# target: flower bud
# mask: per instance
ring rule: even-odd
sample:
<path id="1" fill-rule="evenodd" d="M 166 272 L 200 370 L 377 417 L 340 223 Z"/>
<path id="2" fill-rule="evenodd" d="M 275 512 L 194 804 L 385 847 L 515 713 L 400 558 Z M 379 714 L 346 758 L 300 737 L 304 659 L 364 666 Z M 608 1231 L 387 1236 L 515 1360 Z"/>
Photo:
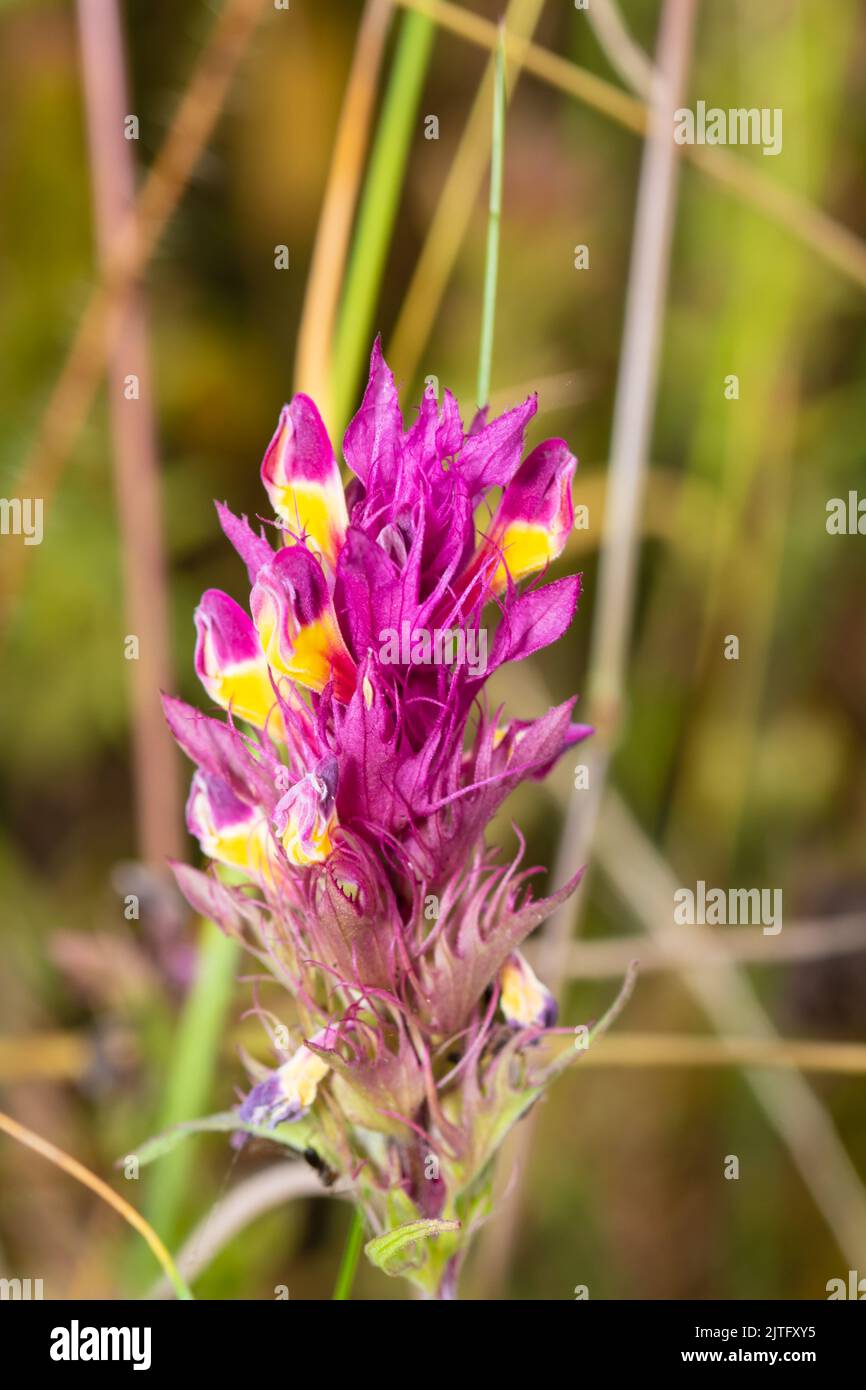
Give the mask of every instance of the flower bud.
<path id="1" fill-rule="evenodd" d="M 227 595 L 218 590 L 207 590 L 194 614 L 196 630 L 195 669 L 208 695 L 219 705 L 260 728 L 267 726 L 278 736 L 281 725 L 278 710 L 271 716 L 276 700 L 266 660 L 262 652 L 253 623 L 241 607 Z"/>
<path id="2" fill-rule="evenodd" d="M 264 457 L 261 474 L 275 512 L 286 524 L 291 535 L 286 538 L 291 542 L 308 540 L 333 569 L 344 538 L 348 520 L 340 472 L 324 425 L 314 404 L 307 396 L 299 394 L 282 410 L 278 426 Z"/>
<path id="3" fill-rule="evenodd" d="M 238 1111 L 239 1118 L 246 1123 L 257 1127 L 274 1128 L 281 1123 L 292 1123 L 303 1117 L 315 1101 L 319 1085 L 330 1070 L 328 1063 L 303 1043 L 293 1054 L 290 1059 L 255 1085 L 245 1098 Z M 326 1028 L 319 1031 L 311 1041 L 327 1047 L 331 1030 Z M 235 1147 L 240 1147 L 246 1139 L 242 1131 L 235 1137 Z"/>
<path id="4" fill-rule="evenodd" d="M 513 952 L 506 960 L 500 971 L 499 980 L 501 990 L 500 1008 L 508 1024 L 515 1028 L 548 1028 L 554 1026 L 558 1013 L 556 1001 L 550 991 L 543 985 L 520 952 Z"/>
<path id="5" fill-rule="evenodd" d="M 270 877 L 270 864 L 273 848 L 265 815 L 237 798 L 227 783 L 217 776 L 198 769 L 194 775 L 186 808 L 186 822 L 190 833 L 196 837 L 204 853 L 221 864 L 246 871 L 260 879 Z"/>
<path id="6" fill-rule="evenodd" d="M 305 546 L 298 545 L 282 549 L 259 573 L 251 597 L 251 610 L 262 648 L 271 667 L 319 694 L 332 679 L 337 700 L 348 701 L 355 686 L 355 668 L 341 636 L 321 565 Z"/>
<path id="7" fill-rule="evenodd" d="M 301 865 L 324 861 L 332 851 L 330 835 L 336 824 L 335 798 L 338 766 L 336 758 L 329 754 L 319 762 L 314 770 L 292 785 L 276 806 L 273 819 L 274 828 L 291 862 Z"/>

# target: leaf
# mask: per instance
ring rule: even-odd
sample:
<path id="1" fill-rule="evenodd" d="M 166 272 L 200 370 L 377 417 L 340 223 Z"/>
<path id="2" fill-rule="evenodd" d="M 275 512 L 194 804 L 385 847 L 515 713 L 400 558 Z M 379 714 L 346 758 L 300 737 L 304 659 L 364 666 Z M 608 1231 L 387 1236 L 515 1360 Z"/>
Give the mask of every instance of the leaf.
<path id="1" fill-rule="evenodd" d="M 461 1222 L 454 1220 L 419 1219 L 402 1225 L 368 1242 L 365 1247 L 365 1252 L 372 1263 L 389 1276 L 398 1276 L 423 1262 L 423 1253 L 419 1259 L 415 1248 L 421 1240 L 433 1238 L 444 1232 L 454 1232 L 460 1229 Z"/>
<path id="2" fill-rule="evenodd" d="M 271 1129 L 242 1122 L 235 1112 L 224 1112 L 177 1125 L 149 1139 L 117 1163 L 121 1164 L 130 1156 L 137 1158 L 140 1166 L 144 1166 L 169 1153 L 184 1140 L 192 1135 L 204 1132 L 232 1132 L 241 1131 L 252 1136 L 267 1139 L 301 1153 L 308 1147 L 314 1147 L 312 1126 L 303 1120 Z"/>
<path id="3" fill-rule="evenodd" d="M 558 1039 L 549 1053 L 543 1044 L 551 1040 L 543 1040 L 535 1058 L 528 1058 L 528 1079 L 534 1087 L 542 1088 L 580 1057 L 585 1049 L 577 1047 L 576 1042 L 572 1040 Z M 587 1046 L 593 1044 L 604 1035 L 620 1015 L 631 997 L 637 978 L 639 962 L 636 958 L 630 962 L 618 994 L 601 1019 L 590 1028 L 587 1035 Z"/>

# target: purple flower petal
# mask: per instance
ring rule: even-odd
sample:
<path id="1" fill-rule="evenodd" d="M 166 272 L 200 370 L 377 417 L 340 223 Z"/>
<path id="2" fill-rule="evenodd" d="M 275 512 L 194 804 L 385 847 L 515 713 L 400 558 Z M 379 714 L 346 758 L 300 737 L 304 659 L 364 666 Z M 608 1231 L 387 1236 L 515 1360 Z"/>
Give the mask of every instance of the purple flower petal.
<path id="1" fill-rule="evenodd" d="M 378 472 L 383 480 L 394 479 L 399 463 L 403 434 L 403 422 L 393 375 L 383 358 L 380 340 L 378 336 L 372 349 L 369 378 L 360 409 L 347 428 L 343 444 L 345 460 L 353 471 L 366 485 L 374 472 Z"/>
<path id="2" fill-rule="evenodd" d="M 246 565 L 250 584 L 254 584 L 258 571 L 273 558 L 273 550 L 263 536 L 255 534 L 248 522 L 246 516 L 238 517 L 224 504 L 215 502 L 219 520 L 224 533 Z"/>
<path id="3" fill-rule="evenodd" d="M 481 427 L 467 438 L 459 458 L 458 466 L 471 496 L 475 498 L 493 486 L 506 487 L 518 468 L 521 460 L 526 426 L 537 410 L 537 397 L 533 394 L 523 403 Z"/>

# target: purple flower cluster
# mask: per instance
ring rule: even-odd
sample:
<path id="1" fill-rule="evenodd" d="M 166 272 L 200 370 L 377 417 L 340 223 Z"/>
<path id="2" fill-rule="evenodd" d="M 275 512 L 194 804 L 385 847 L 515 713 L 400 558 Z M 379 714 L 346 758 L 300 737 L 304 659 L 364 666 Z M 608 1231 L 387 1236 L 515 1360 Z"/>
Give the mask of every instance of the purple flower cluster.
<path id="1" fill-rule="evenodd" d="M 523 660 L 563 636 L 576 611 L 579 577 L 533 582 L 562 551 L 573 522 L 571 487 L 576 461 L 562 440 L 546 440 L 523 458 L 525 430 L 537 407 L 534 397 L 489 423 L 479 414 L 466 432 L 454 396 L 427 391 L 411 426 L 404 428 L 393 378 L 376 343 L 363 403 L 344 435 L 345 461 L 354 476 L 345 489 L 327 432 L 312 400 L 300 394 L 284 409 L 261 470 L 276 518 L 275 545 L 218 503 L 222 528 L 246 565 L 251 589 L 249 612 L 221 591 L 206 591 L 196 612 L 196 670 L 210 697 L 229 717 L 213 719 L 173 698 L 164 701 L 171 732 L 197 766 L 188 805 L 188 826 L 220 871 L 175 867 L 190 903 L 254 951 L 289 994 L 279 1066 L 260 1076 L 238 1111 L 239 1126 L 303 1126 L 298 1147 L 310 1149 L 352 1187 L 376 1236 L 424 1220 L 439 1238 L 411 1242 L 399 1268 L 432 1292 L 452 1284 L 469 1233 L 488 1209 L 490 1160 L 510 1124 L 531 1104 L 554 1065 L 543 1044 L 555 1016 L 554 1002 L 518 950 L 525 938 L 575 888 L 579 875 L 551 898 L 533 900 L 520 858 L 502 865 L 484 842 L 485 827 L 520 781 L 543 778 L 559 756 L 591 731 L 572 721 L 573 699 L 533 721 L 507 720 L 485 700 L 485 679 L 506 663 Z M 484 670 L 466 658 L 488 622 L 495 629 Z M 430 660 L 432 632 L 456 634 L 447 662 Z"/>

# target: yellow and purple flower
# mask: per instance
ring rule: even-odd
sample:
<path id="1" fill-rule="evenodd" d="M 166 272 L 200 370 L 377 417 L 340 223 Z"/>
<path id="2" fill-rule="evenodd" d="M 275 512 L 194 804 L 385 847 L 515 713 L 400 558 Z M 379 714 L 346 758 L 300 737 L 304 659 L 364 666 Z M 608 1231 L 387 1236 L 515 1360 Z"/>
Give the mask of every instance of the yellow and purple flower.
<path id="1" fill-rule="evenodd" d="M 264 458 L 261 475 L 275 513 L 285 524 L 285 539 L 288 544 L 308 544 L 333 567 L 343 543 L 348 522 L 345 499 L 339 468 L 323 423 L 313 402 L 303 394 L 298 394 L 290 405 L 284 406 L 278 425 Z"/>
<path id="2" fill-rule="evenodd" d="M 248 804 L 239 799 L 222 778 L 199 768 L 194 775 L 186 809 L 187 828 L 198 840 L 204 854 L 217 863 L 246 872 L 252 878 L 257 880 L 267 876 L 272 856 L 271 840 L 267 818 L 260 807 Z"/>
<path id="3" fill-rule="evenodd" d="M 166 714 L 175 736 L 197 766 L 188 808 L 188 826 L 209 858 L 233 871 L 231 882 L 178 865 L 178 879 L 191 902 L 257 951 L 291 995 L 289 1020 L 305 1041 L 255 1084 L 238 1111 L 239 1124 L 289 1128 L 303 1116 L 305 1137 L 352 1184 L 374 1233 L 420 1219 L 444 1222 L 441 1236 L 418 1251 L 410 1277 L 433 1292 L 452 1287 L 471 1230 L 484 1214 L 490 1161 L 504 1134 L 564 1061 L 553 998 L 519 951 L 526 938 L 574 890 L 581 873 L 551 898 L 533 899 L 521 860 L 499 865 L 483 839 L 492 816 L 516 785 L 544 777 L 559 757 L 592 730 L 572 721 L 573 699 L 531 721 L 502 721 L 487 705 L 483 688 L 491 673 L 558 641 L 573 620 L 581 587 L 577 575 L 538 582 L 565 549 L 573 518 L 571 490 L 576 461 L 562 440 L 547 440 L 523 458 L 525 429 L 536 409 L 534 397 L 489 423 L 480 416 L 465 431 L 454 396 L 426 393 L 413 422 L 405 428 L 393 379 L 376 342 L 362 405 L 346 431 L 342 452 L 353 477 L 344 491 L 331 442 L 313 402 L 303 395 L 284 408 L 261 470 L 277 519 L 278 546 L 219 503 L 220 524 L 247 567 L 250 611 L 219 591 L 207 591 L 196 613 L 196 670 L 209 697 L 229 713 L 227 724 L 167 699 Z M 484 631 L 484 665 L 466 659 L 469 643 L 427 641 L 438 632 L 476 637 Z M 385 633 L 401 633 L 406 641 L 383 645 Z M 497 622 L 488 654 L 486 622 Z"/>
<path id="4" fill-rule="evenodd" d="M 251 593 L 250 606 L 259 642 L 259 654 L 274 672 L 288 676 L 299 685 L 320 694 L 332 682 L 336 699 L 347 701 L 355 684 L 355 667 L 342 639 L 321 565 L 310 551 L 299 544 L 282 549 L 270 562 L 259 570 Z"/>
<path id="5" fill-rule="evenodd" d="M 218 590 L 207 590 L 194 614 L 197 637 L 195 652 L 195 669 L 206 691 L 216 703 L 259 728 L 265 728 L 276 702 L 267 659 L 263 652 L 251 619 L 232 598 Z"/>
<path id="6" fill-rule="evenodd" d="M 329 1065 L 312 1048 L 302 1043 L 289 1058 L 255 1085 L 238 1108 L 238 1119 L 245 1123 L 260 1128 L 273 1128 L 282 1123 L 293 1123 L 306 1115 L 316 1098 L 319 1084 L 329 1072 Z M 327 1045 L 330 1035 L 328 1029 L 323 1029 L 313 1042 L 318 1045 Z M 240 1129 L 234 1136 L 234 1147 L 242 1147 L 247 1135 Z"/>
<path id="7" fill-rule="evenodd" d="M 514 1028 L 552 1028 L 556 1023 L 558 1011 L 555 998 L 539 979 L 521 952 L 513 952 L 502 967 L 499 974 L 500 996 L 500 1008 L 508 1024 Z"/>

